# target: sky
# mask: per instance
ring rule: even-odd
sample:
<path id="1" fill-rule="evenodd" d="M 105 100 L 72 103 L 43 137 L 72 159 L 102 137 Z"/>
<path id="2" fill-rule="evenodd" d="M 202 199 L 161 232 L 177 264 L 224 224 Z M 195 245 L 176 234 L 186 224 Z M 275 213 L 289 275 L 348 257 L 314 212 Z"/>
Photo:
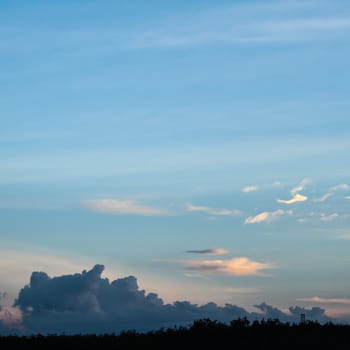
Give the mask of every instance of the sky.
<path id="1" fill-rule="evenodd" d="M 0 331 L 14 325 L 23 331 L 47 331 L 77 329 L 69 320 L 77 320 L 86 311 L 94 315 L 108 313 L 108 320 L 86 325 L 88 331 L 108 329 L 114 321 L 119 304 L 113 304 L 114 287 L 119 285 L 120 302 L 139 294 L 139 311 L 159 305 L 164 322 L 190 320 L 206 312 L 227 313 L 226 304 L 238 306 L 253 317 L 273 311 L 292 318 L 302 309 L 320 318 L 350 321 L 350 160 L 350 100 L 348 58 L 350 54 L 350 3 L 346 0 L 188 1 L 92 0 L 33 1 L 3 0 L 0 4 L 0 318 Z M 82 283 L 87 290 L 81 295 L 68 289 L 70 284 Z M 194 312 L 190 318 L 180 313 L 187 306 Z M 157 317 L 152 312 L 143 325 Z M 133 326 L 135 317 L 123 323 Z M 46 282 L 38 289 L 35 280 Z M 54 306 L 55 317 L 47 316 Z"/>

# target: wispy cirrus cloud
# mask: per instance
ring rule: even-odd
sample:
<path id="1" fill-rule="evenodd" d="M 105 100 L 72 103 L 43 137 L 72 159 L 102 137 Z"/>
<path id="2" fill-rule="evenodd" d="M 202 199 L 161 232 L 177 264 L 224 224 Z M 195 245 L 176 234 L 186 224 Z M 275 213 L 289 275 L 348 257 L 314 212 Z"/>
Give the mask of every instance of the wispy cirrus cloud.
<path id="1" fill-rule="evenodd" d="M 257 191 L 258 187 L 254 185 L 250 186 L 247 186 L 242 189 L 242 192 L 247 193 L 248 193 L 252 192 Z"/>
<path id="2" fill-rule="evenodd" d="M 280 209 L 277 210 L 272 212 L 264 212 L 260 213 L 255 216 L 251 216 L 245 219 L 245 224 L 253 224 L 265 222 L 272 222 L 278 220 L 281 216 L 288 215 L 292 215 L 294 211 L 290 210 L 287 210 L 287 211 Z"/>
<path id="3" fill-rule="evenodd" d="M 226 260 L 210 260 L 188 261 L 184 263 L 185 268 L 187 269 L 199 271 L 210 274 L 220 274 L 227 275 L 240 276 L 259 275 L 260 271 L 274 267 L 271 263 L 263 263 L 251 260 L 246 257 L 239 257 Z"/>
<path id="4" fill-rule="evenodd" d="M 172 24 L 156 26 L 142 33 L 137 33 L 129 38 L 128 47 L 140 49 L 161 48 L 173 48 L 198 46 L 218 44 L 225 45 L 257 44 L 266 43 L 282 43 L 291 42 L 295 43 L 309 41 L 324 40 L 330 37 L 335 37 L 350 29 L 350 17 L 344 16 L 316 16 L 311 14 L 307 17 L 301 18 L 297 14 L 290 16 L 290 7 L 280 8 L 278 13 L 273 14 L 274 8 L 265 4 L 259 10 L 266 15 L 261 17 L 255 15 L 258 6 L 245 6 L 237 11 L 237 6 L 224 6 L 220 8 L 212 8 L 205 12 L 194 14 L 190 19 L 176 18 Z M 236 17 L 236 13 L 241 13 L 240 17 Z"/>
<path id="5" fill-rule="evenodd" d="M 216 208 L 212 208 L 207 206 L 198 206 L 194 205 L 191 203 L 186 203 L 185 206 L 185 210 L 189 212 L 201 212 L 206 213 L 210 215 L 217 216 L 238 216 L 242 214 L 242 211 L 235 209 Z"/>
<path id="6" fill-rule="evenodd" d="M 322 202 L 326 201 L 329 197 L 333 196 L 336 192 L 344 191 L 348 191 L 350 190 L 350 186 L 348 184 L 342 183 L 337 185 L 336 185 L 329 188 L 327 193 L 320 197 L 316 198 L 313 199 L 314 202 Z"/>
<path id="7" fill-rule="evenodd" d="M 154 216 L 158 216 L 167 215 L 170 213 L 165 210 L 149 206 L 142 205 L 137 202 L 133 200 L 123 199 L 99 199 L 95 200 L 88 200 L 83 203 L 84 207 L 96 212 L 116 214 L 123 215 L 131 215 Z"/>
<path id="8" fill-rule="evenodd" d="M 301 182 L 291 189 L 290 193 L 294 196 L 298 194 L 301 191 L 305 189 L 306 185 L 310 183 L 311 181 L 310 179 L 306 178 L 304 178 Z"/>
<path id="9" fill-rule="evenodd" d="M 208 255 L 221 255 L 228 254 L 229 252 L 229 250 L 222 248 L 208 248 L 210 249 L 196 250 L 189 250 L 185 252 L 188 253 L 199 254 Z"/>
<path id="10" fill-rule="evenodd" d="M 288 200 L 279 199 L 275 200 L 279 203 L 287 204 L 287 205 L 299 202 L 303 202 L 308 200 L 308 197 L 300 194 L 295 194 L 292 198 Z"/>
<path id="11" fill-rule="evenodd" d="M 235 2 L 225 5 L 203 6 L 194 11 L 186 11 L 169 14 L 160 20 L 148 20 L 146 26 L 135 23 L 133 31 L 125 30 L 117 24 L 110 26 L 101 26 L 93 29 L 77 30 L 70 29 L 51 31 L 34 30 L 29 25 L 21 36 L 12 30 L 11 44 L 4 45 L 3 50 L 28 50 L 28 42 L 33 42 L 31 47 L 38 48 L 43 42 L 49 47 L 58 48 L 66 48 L 66 37 L 70 38 L 69 42 L 79 51 L 86 52 L 86 43 L 92 43 L 94 47 L 113 50 L 135 50 L 165 48 L 183 48 L 207 45 L 233 45 L 270 43 L 277 44 L 327 40 L 331 38 L 344 36 L 350 28 L 350 18 L 345 12 L 338 15 L 331 15 L 323 1 L 286 1 L 280 2 L 267 0 L 263 2 Z M 300 9 L 305 9 L 304 15 L 300 16 Z"/>
<path id="12" fill-rule="evenodd" d="M 327 214 L 321 213 L 320 216 L 320 220 L 323 221 L 324 221 L 328 222 L 333 221 L 338 218 L 339 218 L 339 214 L 337 213 Z"/>
<path id="13" fill-rule="evenodd" d="M 306 216 L 298 218 L 297 220 L 299 223 L 303 223 L 312 222 L 316 223 L 320 221 L 325 222 L 331 222 L 338 219 L 346 219 L 350 216 L 348 214 L 336 213 L 336 212 L 329 214 L 330 213 L 315 212 L 311 212 L 306 215 Z"/>
<path id="14" fill-rule="evenodd" d="M 320 203 L 325 201 L 333 195 L 333 193 L 327 193 L 325 194 L 320 197 L 314 198 L 313 201 L 317 203 Z"/>
<path id="15" fill-rule="evenodd" d="M 348 184 L 342 183 L 343 184 L 339 184 L 330 188 L 331 193 L 332 192 L 343 191 L 348 191 L 350 190 L 350 186 Z"/>
<path id="16" fill-rule="evenodd" d="M 324 298 L 316 296 L 308 298 L 298 298 L 297 300 L 301 301 L 317 303 L 324 304 L 337 304 L 350 305 L 350 298 Z"/>

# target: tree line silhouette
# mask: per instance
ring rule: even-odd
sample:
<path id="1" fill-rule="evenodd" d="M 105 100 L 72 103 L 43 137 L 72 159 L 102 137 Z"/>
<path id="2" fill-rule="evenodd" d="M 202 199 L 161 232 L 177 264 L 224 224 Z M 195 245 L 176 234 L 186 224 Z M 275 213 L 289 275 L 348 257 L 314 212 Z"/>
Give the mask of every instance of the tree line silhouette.
<path id="1" fill-rule="evenodd" d="M 225 347 L 225 349 L 316 349 L 349 348 L 350 342 L 350 326 L 330 323 L 321 324 L 316 321 L 306 321 L 298 324 L 286 322 L 281 322 L 277 319 L 270 319 L 250 322 L 247 318 L 240 318 L 232 321 L 228 324 L 206 318 L 195 321 L 188 327 L 163 328 L 145 333 L 129 330 L 124 331 L 119 334 L 109 334 L 97 335 L 93 334 L 83 335 L 70 335 L 58 334 L 22 336 L 13 335 L 0 337 L 0 349 L 62 349 L 66 350 L 75 349 L 183 349 L 191 348 L 200 349 L 215 349 L 219 347 Z"/>

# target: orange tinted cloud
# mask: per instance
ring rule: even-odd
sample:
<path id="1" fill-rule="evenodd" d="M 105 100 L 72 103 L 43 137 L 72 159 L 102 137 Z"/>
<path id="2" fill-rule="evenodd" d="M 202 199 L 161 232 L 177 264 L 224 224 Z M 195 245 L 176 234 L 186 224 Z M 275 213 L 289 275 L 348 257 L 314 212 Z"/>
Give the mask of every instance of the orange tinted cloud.
<path id="1" fill-rule="evenodd" d="M 264 263 L 253 261 L 246 257 L 239 257 L 226 260 L 209 260 L 191 261 L 185 263 L 185 267 L 188 269 L 200 271 L 211 274 L 219 274 L 241 276 L 258 275 L 261 270 L 267 269 L 272 267 L 272 264 L 268 263 Z"/>

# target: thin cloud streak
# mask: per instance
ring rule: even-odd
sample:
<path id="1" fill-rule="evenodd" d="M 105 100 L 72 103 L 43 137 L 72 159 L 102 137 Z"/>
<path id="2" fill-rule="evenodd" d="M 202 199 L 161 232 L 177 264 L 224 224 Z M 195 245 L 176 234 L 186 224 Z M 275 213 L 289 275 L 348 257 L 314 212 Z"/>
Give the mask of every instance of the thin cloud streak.
<path id="1" fill-rule="evenodd" d="M 330 191 L 334 192 L 341 191 L 348 191 L 350 190 L 350 186 L 348 184 L 342 183 L 344 184 L 341 184 L 334 186 L 330 188 Z"/>
<path id="2" fill-rule="evenodd" d="M 205 206 L 196 206 L 191 203 L 186 203 L 185 206 L 185 210 L 189 212 L 201 212 L 206 213 L 210 215 L 217 216 L 238 216 L 242 214 L 242 211 L 235 209 L 229 209 L 213 208 Z"/>
<path id="3" fill-rule="evenodd" d="M 153 216 L 161 216 L 170 214 L 166 211 L 161 209 L 142 205 L 133 200 L 117 199 L 99 199 L 97 200 L 89 200 L 83 203 L 85 207 L 92 211 L 104 213 L 108 213 L 122 215 L 130 215 Z"/>
<path id="4" fill-rule="evenodd" d="M 221 255 L 228 254 L 230 251 L 226 249 L 220 248 L 209 248 L 211 249 L 195 250 L 189 250 L 185 252 L 188 253 L 199 254 L 206 255 Z"/>
<path id="5" fill-rule="evenodd" d="M 290 210 L 287 211 L 280 209 L 277 210 L 272 212 L 262 212 L 255 216 L 251 216 L 245 219 L 245 224 L 254 224 L 258 223 L 267 222 L 269 223 L 278 220 L 280 216 L 287 215 L 292 215 L 294 211 Z"/>
<path id="6" fill-rule="evenodd" d="M 152 23 L 148 27 L 132 31 L 123 31 L 119 25 L 97 28 L 93 30 L 63 30 L 46 32 L 41 30 L 33 31 L 33 27 L 20 28 L 25 35 L 13 35 L 13 40 L 2 48 L 3 51 L 27 52 L 29 42 L 35 42 L 30 47 L 38 48 L 43 41 L 48 47 L 64 49 L 67 44 L 66 38 L 70 37 L 69 41 L 78 52 L 85 52 L 88 43 L 99 49 L 115 51 L 152 49 L 163 48 L 182 48 L 218 44 L 230 45 L 271 43 L 302 42 L 316 40 L 324 40 L 343 35 L 350 27 L 350 18 L 345 16 L 330 16 L 320 14 L 315 16 L 316 12 L 322 11 L 322 6 L 301 3 L 289 2 L 264 1 L 260 4 L 256 2 L 247 2 L 248 4 L 235 3 L 235 5 L 217 6 L 194 13 L 184 13 L 178 16 L 167 17 L 165 21 Z M 300 18 L 300 8 L 307 8 L 309 15 Z"/>
<path id="7" fill-rule="evenodd" d="M 316 18 L 313 17 L 305 19 L 296 18 L 290 20 L 286 19 L 265 21 L 257 19 L 256 21 L 246 20 L 239 22 L 235 22 L 227 23 L 225 29 L 214 20 L 207 19 L 207 26 L 196 25 L 195 23 L 190 26 L 183 25 L 183 28 L 188 28 L 180 31 L 175 25 L 173 29 L 155 29 L 142 33 L 136 34 L 130 38 L 128 49 L 135 49 L 174 48 L 189 47 L 214 44 L 232 45 L 245 44 L 300 42 L 319 40 L 323 40 L 326 38 L 325 33 L 329 36 L 333 37 L 339 35 L 340 30 L 344 31 L 350 29 L 350 18 L 346 17 L 322 18 L 323 17 Z M 192 20 L 196 22 L 196 17 Z"/>
<path id="8" fill-rule="evenodd" d="M 337 304 L 350 305 L 350 299 L 348 298 L 324 298 L 316 296 L 315 297 L 307 298 L 300 298 L 296 300 L 307 302 L 317 303 L 324 304 Z"/>
<path id="9" fill-rule="evenodd" d="M 336 192 L 344 191 L 348 191 L 350 190 L 350 186 L 347 184 L 343 183 L 332 187 L 330 187 L 328 192 L 322 196 L 318 198 L 315 198 L 313 201 L 317 203 L 318 202 L 322 202 L 326 201 L 329 197 L 333 196 Z"/>
<path id="10" fill-rule="evenodd" d="M 332 214 L 327 215 L 325 214 L 321 214 L 320 216 L 320 220 L 323 221 L 329 222 L 334 220 L 338 218 L 339 216 L 339 214 L 338 213 L 334 213 Z"/>
<path id="11" fill-rule="evenodd" d="M 296 195 L 301 191 L 305 189 L 306 185 L 310 183 L 312 181 L 308 180 L 310 179 L 304 178 L 300 183 L 293 188 L 291 189 L 290 193 L 294 196 Z"/>
<path id="12" fill-rule="evenodd" d="M 252 192 L 257 191 L 258 187 L 256 186 L 247 186 L 243 188 L 242 191 L 242 192 L 247 193 L 248 193 Z"/>
<path id="13" fill-rule="evenodd" d="M 314 202 L 319 203 L 323 202 L 325 201 L 333 195 L 333 193 L 327 193 L 322 196 L 317 198 L 315 198 L 313 200 Z"/>

